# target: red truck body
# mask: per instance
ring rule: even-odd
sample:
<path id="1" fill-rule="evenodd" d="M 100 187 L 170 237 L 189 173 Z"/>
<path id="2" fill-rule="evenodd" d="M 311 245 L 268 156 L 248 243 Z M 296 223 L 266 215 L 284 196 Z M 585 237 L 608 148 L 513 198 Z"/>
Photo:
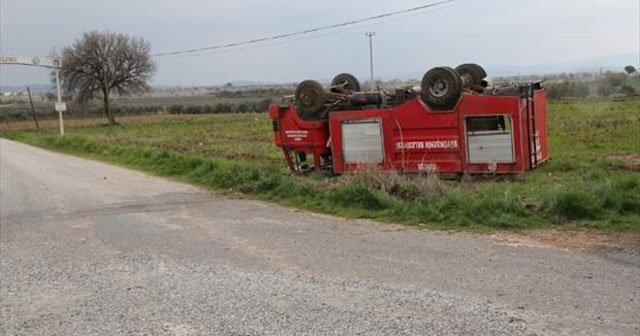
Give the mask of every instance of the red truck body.
<path id="1" fill-rule="evenodd" d="M 295 104 L 283 105 L 272 104 L 268 112 L 273 122 L 275 144 L 282 148 L 288 167 L 295 172 L 324 169 L 330 169 L 337 174 L 358 170 L 364 165 L 375 165 L 385 170 L 394 170 L 410 173 L 432 172 L 439 173 L 520 173 L 533 168 L 548 159 L 547 101 L 544 89 L 532 87 L 527 95 L 504 95 L 463 93 L 454 108 L 447 110 L 432 110 L 418 97 L 393 107 L 335 111 L 329 112 L 326 120 L 309 121 L 299 118 Z"/>

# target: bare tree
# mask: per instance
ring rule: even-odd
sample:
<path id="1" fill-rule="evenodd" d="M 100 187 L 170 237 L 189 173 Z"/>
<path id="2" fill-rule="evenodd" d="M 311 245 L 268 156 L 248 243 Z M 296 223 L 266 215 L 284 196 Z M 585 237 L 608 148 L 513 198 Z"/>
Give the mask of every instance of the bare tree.
<path id="1" fill-rule="evenodd" d="M 100 32 L 95 31 L 86 33 L 72 45 L 62 50 L 62 67 L 60 74 L 65 89 L 68 93 L 73 93 L 79 102 L 86 102 L 100 94 L 103 100 L 105 114 L 110 126 L 115 125 L 116 121 L 110 106 L 110 95 L 113 91 L 121 95 L 149 90 L 148 82 L 157 68 L 150 55 L 150 44 L 141 38 L 132 37 L 128 35 L 109 32 Z"/>

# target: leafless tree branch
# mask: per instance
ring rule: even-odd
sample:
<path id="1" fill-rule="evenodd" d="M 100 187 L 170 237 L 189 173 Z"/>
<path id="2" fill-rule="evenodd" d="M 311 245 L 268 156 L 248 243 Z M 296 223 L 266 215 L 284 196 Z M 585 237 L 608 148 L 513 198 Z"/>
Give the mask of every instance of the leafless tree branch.
<path id="1" fill-rule="evenodd" d="M 111 126 L 115 123 L 115 119 L 109 105 L 109 98 L 112 91 L 122 95 L 150 90 L 148 82 L 157 69 L 155 62 L 150 57 L 150 44 L 143 39 L 110 32 L 102 32 L 93 31 L 84 34 L 82 38 L 62 50 L 62 68 L 60 72 L 62 83 L 66 91 L 74 94 L 77 100 L 85 102 L 96 97 L 99 93 L 103 99 L 105 113 Z"/>

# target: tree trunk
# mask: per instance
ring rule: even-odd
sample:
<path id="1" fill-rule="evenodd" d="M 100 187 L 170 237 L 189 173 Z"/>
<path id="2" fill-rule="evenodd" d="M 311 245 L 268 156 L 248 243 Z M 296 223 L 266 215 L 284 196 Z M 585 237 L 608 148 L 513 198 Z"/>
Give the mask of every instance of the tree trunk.
<path id="1" fill-rule="evenodd" d="M 109 126 L 113 126 L 116 125 L 116 122 L 113 114 L 110 108 L 110 105 L 109 92 L 107 89 L 103 89 L 103 97 L 104 111 L 107 117 Z"/>
<path id="2" fill-rule="evenodd" d="M 110 102 L 109 98 L 110 90 L 109 82 L 108 80 L 106 71 L 103 71 L 103 77 L 102 88 L 103 94 L 104 110 L 106 115 L 108 119 L 108 124 L 110 127 L 116 125 L 115 119 L 112 112 L 110 108 Z"/>

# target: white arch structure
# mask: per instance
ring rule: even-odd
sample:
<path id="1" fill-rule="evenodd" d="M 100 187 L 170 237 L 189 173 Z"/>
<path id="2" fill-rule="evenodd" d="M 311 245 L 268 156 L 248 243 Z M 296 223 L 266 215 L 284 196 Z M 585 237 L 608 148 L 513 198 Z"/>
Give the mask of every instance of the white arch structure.
<path id="1" fill-rule="evenodd" d="M 66 104 L 62 102 L 59 77 L 59 73 L 61 66 L 61 59 L 46 58 L 42 58 L 35 56 L 2 55 L 0 55 L 0 64 L 11 64 L 20 65 L 35 66 L 53 69 L 55 73 L 57 94 L 57 103 L 55 104 L 55 108 L 59 115 L 59 121 L 60 135 L 64 136 L 64 128 L 63 113 L 66 109 Z"/>

